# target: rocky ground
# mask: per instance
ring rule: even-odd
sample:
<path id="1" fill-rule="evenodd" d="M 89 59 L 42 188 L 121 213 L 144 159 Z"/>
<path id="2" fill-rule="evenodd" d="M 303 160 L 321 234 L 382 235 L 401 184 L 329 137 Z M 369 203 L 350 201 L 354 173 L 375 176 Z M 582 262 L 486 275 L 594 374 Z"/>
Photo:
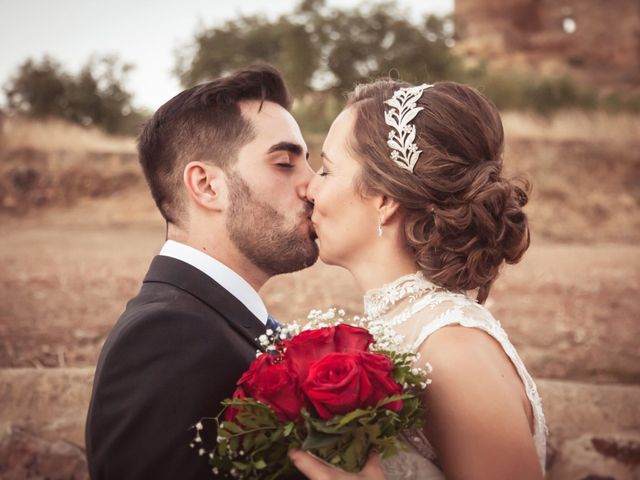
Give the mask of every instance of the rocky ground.
<path id="1" fill-rule="evenodd" d="M 94 368 L 102 343 L 129 298 L 136 293 L 149 262 L 163 243 L 164 230 L 130 152 L 92 155 L 89 162 L 80 151 L 45 156 L 22 149 L 0 156 L 0 381 L 0 479 L 87 479 L 83 447 L 83 427 Z M 640 272 L 640 220 L 638 216 L 640 167 L 637 141 L 594 142 L 587 145 L 584 140 L 536 141 L 524 138 L 510 142 L 507 153 L 533 177 L 534 191 L 531 204 L 533 244 L 521 264 L 504 269 L 487 304 L 499 319 L 539 384 L 550 432 L 548 478 L 573 480 L 640 479 Z M 311 308 L 343 307 L 355 314 L 361 309 L 360 294 L 347 272 L 319 263 L 306 271 L 274 278 L 261 291 L 272 314 L 281 320 L 303 319 Z"/>

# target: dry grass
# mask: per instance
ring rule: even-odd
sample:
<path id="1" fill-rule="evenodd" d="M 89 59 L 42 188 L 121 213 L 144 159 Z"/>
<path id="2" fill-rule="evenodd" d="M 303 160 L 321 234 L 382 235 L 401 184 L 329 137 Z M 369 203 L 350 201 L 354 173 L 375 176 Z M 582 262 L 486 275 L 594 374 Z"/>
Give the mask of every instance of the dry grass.
<path id="1" fill-rule="evenodd" d="M 131 153 L 135 152 L 135 139 L 131 137 L 119 137 L 109 135 L 96 128 L 86 128 L 60 120 L 54 119 L 43 121 L 30 120 L 20 117 L 5 117 L 0 119 L 0 148 L 6 150 L 15 150 L 30 149 L 45 152 L 70 152 Z"/>
<path id="2" fill-rule="evenodd" d="M 523 112 L 503 112 L 502 117 L 507 138 L 523 138 L 541 140 L 580 140 L 592 142 L 605 141 L 625 142 L 629 140 L 640 139 L 640 116 L 627 113 L 610 114 L 605 112 L 561 111 L 549 117 Z"/>
<path id="3" fill-rule="evenodd" d="M 637 187 L 640 178 L 640 116 L 621 114 L 561 112 L 549 118 L 523 113 L 507 112 L 503 115 L 506 132 L 505 168 L 508 174 L 524 174 L 534 184 L 531 202 L 528 208 L 535 237 L 564 242 L 636 242 L 640 237 L 640 192 Z M 87 129 L 57 121 L 45 122 L 29 122 L 22 119 L 7 118 L 3 130 L 4 149 L 0 147 L 0 212 L 24 213 L 40 207 L 72 204 L 80 198 L 109 196 L 141 185 L 142 179 L 132 138 L 111 137 L 97 130 Z M 312 167 L 317 168 L 324 134 L 308 134 L 306 138 L 311 154 Z"/>

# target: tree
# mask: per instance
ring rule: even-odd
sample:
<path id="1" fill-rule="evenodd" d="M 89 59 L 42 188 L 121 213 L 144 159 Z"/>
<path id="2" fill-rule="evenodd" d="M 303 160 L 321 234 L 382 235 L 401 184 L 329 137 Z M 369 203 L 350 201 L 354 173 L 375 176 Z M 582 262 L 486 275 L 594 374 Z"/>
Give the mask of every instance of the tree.
<path id="1" fill-rule="evenodd" d="M 132 133 L 142 120 L 142 114 L 132 106 L 132 95 L 124 86 L 131 65 L 122 62 L 114 55 L 90 59 L 76 76 L 72 75 L 64 71 L 58 62 L 46 56 L 40 62 L 28 59 L 19 67 L 17 72 L 4 87 L 9 110 L 37 118 L 58 117 L 86 126 L 95 125 L 111 133 Z"/>
<path id="2" fill-rule="evenodd" d="M 16 111 L 37 117 L 55 116 L 66 110 L 67 99 L 66 94 L 70 79 L 66 73 L 62 71 L 60 64 L 46 55 L 40 63 L 29 59 L 20 66 L 17 73 L 8 83 L 5 90 L 9 111 Z"/>
<path id="3" fill-rule="evenodd" d="M 303 0 L 292 12 L 272 21 L 257 16 L 245 17 L 211 28 L 201 27 L 196 33 L 193 43 L 178 56 L 175 71 L 185 88 L 195 84 L 256 62 L 268 62 L 280 69 L 295 95 L 300 96 L 312 90 L 328 90 L 338 94 L 353 87 L 355 83 L 396 72 L 397 76 L 410 81 L 424 81 L 428 78 L 434 80 L 450 75 L 459 65 L 447 43 L 453 34 L 445 20 L 429 17 L 421 23 L 411 21 L 391 2 L 379 3 L 367 8 L 344 9 L 327 7 L 324 0 Z"/>
<path id="4" fill-rule="evenodd" d="M 433 81 L 449 77 L 460 64 L 447 45 L 448 34 L 444 31 L 444 23 L 433 22 L 429 16 L 422 25 L 413 23 L 407 18 L 391 3 L 382 3 L 372 6 L 368 11 L 358 8 L 351 10 L 334 10 L 331 15 L 324 18 L 323 24 L 324 36 L 330 40 L 326 43 L 327 59 L 326 67 L 336 79 L 334 88 L 340 91 L 349 90 L 357 83 L 389 75 L 411 82 Z"/>
<path id="5" fill-rule="evenodd" d="M 191 86 L 209 79 L 220 76 L 253 63 L 264 62 L 272 64 L 281 70 L 294 94 L 301 94 L 309 89 L 311 77 L 316 67 L 315 54 L 315 46 L 304 26 L 293 22 L 283 16 L 273 23 L 258 16 L 246 16 L 234 21 L 229 21 L 221 26 L 208 29 L 204 28 L 197 32 L 190 52 L 178 55 L 175 72 L 184 86 Z"/>

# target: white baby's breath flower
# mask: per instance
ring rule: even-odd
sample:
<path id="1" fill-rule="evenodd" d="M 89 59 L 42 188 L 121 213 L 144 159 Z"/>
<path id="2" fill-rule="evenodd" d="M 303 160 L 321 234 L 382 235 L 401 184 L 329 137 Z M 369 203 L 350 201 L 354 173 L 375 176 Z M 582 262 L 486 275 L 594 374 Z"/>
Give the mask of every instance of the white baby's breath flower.
<path id="1" fill-rule="evenodd" d="M 267 329 L 266 331 L 266 335 L 268 336 L 272 336 L 273 334 L 273 330 L 271 329 Z"/>

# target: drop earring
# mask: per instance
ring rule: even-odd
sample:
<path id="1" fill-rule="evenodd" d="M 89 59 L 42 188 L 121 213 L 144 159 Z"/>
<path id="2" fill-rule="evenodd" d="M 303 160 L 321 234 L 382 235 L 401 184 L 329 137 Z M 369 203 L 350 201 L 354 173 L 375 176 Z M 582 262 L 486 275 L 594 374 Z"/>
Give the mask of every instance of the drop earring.
<path id="1" fill-rule="evenodd" d="M 382 218 L 380 215 L 378 218 L 377 235 L 378 237 L 382 237 L 383 232 L 382 225 Z"/>

